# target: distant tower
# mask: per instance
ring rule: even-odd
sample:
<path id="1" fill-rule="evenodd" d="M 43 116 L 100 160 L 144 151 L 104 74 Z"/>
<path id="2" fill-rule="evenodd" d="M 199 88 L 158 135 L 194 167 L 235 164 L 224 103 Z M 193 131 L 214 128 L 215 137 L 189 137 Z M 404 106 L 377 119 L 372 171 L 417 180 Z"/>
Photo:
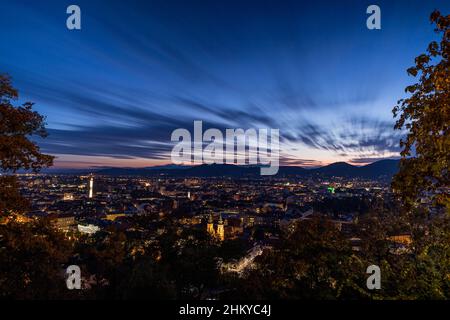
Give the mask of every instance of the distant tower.
<path id="1" fill-rule="evenodd" d="M 217 236 L 220 241 L 223 241 L 224 239 L 224 224 L 222 219 L 222 215 L 220 213 L 220 215 L 217 228 Z"/>
<path id="2" fill-rule="evenodd" d="M 93 188 L 94 180 L 92 176 L 90 177 L 89 186 L 89 197 L 90 199 L 93 198 Z"/>
<path id="3" fill-rule="evenodd" d="M 207 232 L 212 236 L 216 235 L 215 234 L 213 223 L 213 219 L 212 214 L 210 214 L 207 225 Z"/>

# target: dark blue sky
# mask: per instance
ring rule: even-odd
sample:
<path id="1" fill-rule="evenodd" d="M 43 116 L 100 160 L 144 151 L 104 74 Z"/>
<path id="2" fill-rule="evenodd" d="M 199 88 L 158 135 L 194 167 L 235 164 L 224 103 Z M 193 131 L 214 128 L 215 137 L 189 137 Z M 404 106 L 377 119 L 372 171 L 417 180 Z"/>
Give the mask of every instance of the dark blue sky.
<path id="1" fill-rule="evenodd" d="M 404 96 L 404 87 L 412 81 L 404 72 L 436 36 L 428 19 L 433 9 L 449 14 L 450 1 L 261 1 L 189 1 L 1 1 L 0 8 L 0 73 L 10 73 L 22 99 L 36 102 L 36 109 L 47 117 L 50 136 L 40 143 L 44 151 L 59 156 L 56 165 L 61 167 L 120 166 L 143 166 L 170 162 L 170 132 L 179 127 L 192 130 L 193 120 L 203 120 L 206 128 L 267 127 L 281 129 L 283 163 L 318 165 L 336 161 L 351 161 L 358 163 L 398 154 L 399 133 L 393 130 L 392 108 L 397 100 Z M 82 31 L 69 31 L 66 27 L 66 7 L 71 4 L 80 5 L 82 13 Z M 382 30 L 366 29 L 366 7 L 375 3 L 381 7 Z"/>

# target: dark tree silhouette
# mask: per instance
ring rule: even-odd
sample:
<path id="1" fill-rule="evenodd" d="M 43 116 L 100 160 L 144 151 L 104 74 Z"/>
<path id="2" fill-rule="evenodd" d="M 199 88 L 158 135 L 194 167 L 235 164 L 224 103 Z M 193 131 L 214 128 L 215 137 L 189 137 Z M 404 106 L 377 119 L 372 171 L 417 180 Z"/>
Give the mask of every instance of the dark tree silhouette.
<path id="1" fill-rule="evenodd" d="M 415 65 L 407 70 L 408 74 L 414 77 L 418 77 L 418 83 L 408 86 L 405 90 L 411 96 L 400 100 L 393 110 L 394 117 L 398 117 L 395 128 L 402 130 L 406 129 L 407 135 L 406 140 L 401 140 L 400 145 L 403 149 L 401 153 L 402 157 L 399 173 L 395 177 L 393 183 L 394 189 L 399 192 L 406 206 L 411 207 L 421 200 L 427 199 L 436 204 L 445 205 L 450 210 L 449 182 L 450 150 L 450 68 L 449 60 L 450 52 L 450 15 L 445 16 L 434 10 L 429 19 L 436 25 L 435 31 L 443 38 L 438 42 L 434 41 L 430 43 L 425 54 L 418 56 L 415 60 Z"/>
<path id="2" fill-rule="evenodd" d="M 55 230 L 45 221 L 38 221 L 31 223 L 19 223 L 13 220 L 8 223 L 0 225 L 0 299 L 6 298 L 11 299 L 58 299 L 70 297 L 71 292 L 67 289 L 65 284 L 63 268 L 71 254 L 70 243 L 64 238 L 63 234 Z"/>
<path id="3" fill-rule="evenodd" d="M 12 87 L 10 76 L 5 75 L 0 75 L 0 170 L 4 173 L 14 173 L 20 169 L 32 170 L 37 173 L 41 168 L 51 166 L 54 158 L 55 157 L 41 153 L 38 145 L 29 138 L 34 135 L 44 138 L 48 135 L 45 128 L 44 117 L 32 109 L 33 103 L 27 102 L 20 106 L 16 107 L 11 103 L 18 98 L 18 91 Z M 19 211 L 25 207 L 26 201 L 22 199 L 17 190 L 17 182 L 14 176 L 10 175 L 2 175 L 0 178 L 0 214 L 5 215 Z"/>

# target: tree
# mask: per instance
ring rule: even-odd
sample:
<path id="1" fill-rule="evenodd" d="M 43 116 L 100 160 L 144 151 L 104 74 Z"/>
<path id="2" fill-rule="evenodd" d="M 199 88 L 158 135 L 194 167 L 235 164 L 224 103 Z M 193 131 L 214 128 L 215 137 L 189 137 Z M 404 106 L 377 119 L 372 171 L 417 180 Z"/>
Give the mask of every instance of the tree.
<path id="1" fill-rule="evenodd" d="M 388 204 L 381 208 L 377 208 L 362 218 L 359 223 L 358 236 L 361 240 L 359 255 L 366 266 L 373 264 L 380 266 L 382 277 L 382 283 L 381 290 L 371 291 L 371 299 L 398 299 L 402 300 L 445 299 L 450 298 L 450 218 L 446 215 L 429 220 L 426 215 L 415 214 L 415 216 L 400 214 L 402 204 L 398 203 L 397 209 Z M 395 235 L 410 235 L 410 244 L 396 242 L 390 237 Z"/>
<path id="2" fill-rule="evenodd" d="M 238 289 L 230 293 L 229 298 L 278 299 L 351 299 L 369 297 L 368 293 L 361 289 L 361 284 L 364 284 L 365 269 L 366 265 L 353 253 L 351 245 L 342 232 L 331 221 L 319 217 L 299 222 L 292 233 L 284 235 L 279 245 L 265 252 L 255 260 L 256 269 L 249 272 L 246 279 L 238 279 L 234 286 Z"/>
<path id="3" fill-rule="evenodd" d="M 67 292 L 62 271 L 62 266 L 67 260 L 71 252 L 70 247 L 63 235 L 54 230 L 47 221 L 35 221 L 27 223 L 20 223 L 14 219 L 8 219 L 6 223 L 0 224 L 0 284 L 1 290 L 0 297 L 4 298 L 27 299 L 39 299 L 60 298 L 65 296 Z M 0 176 L 0 216 L 9 216 L 25 211 L 28 202 L 20 195 L 18 181 L 13 174 L 20 169 L 30 170 L 37 172 L 42 168 L 52 165 L 53 156 L 42 154 L 36 143 L 30 140 L 30 136 L 46 137 L 44 118 L 32 109 L 33 103 L 27 102 L 16 108 L 11 102 L 18 99 L 18 91 L 12 87 L 10 77 L 0 74 L 0 173 L 7 173 Z"/>
<path id="4" fill-rule="evenodd" d="M 7 173 L 14 173 L 20 169 L 32 170 L 37 173 L 41 168 L 51 166 L 54 158 L 55 157 L 41 153 L 38 145 L 29 138 L 34 135 L 44 138 L 48 135 L 45 128 L 44 117 L 32 109 L 33 103 L 27 102 L 18 107 L 13 106 L 12 101 L 18 100 L 18 91 L 12 87 L 10 76 L 4 75 L 0 75 L 0 171 Z M 20 196 L 17 189 L 17 182 L 14 176 L 9 175 L 5 176 L 0 176 L 0 215 L 7 215 L 14 211 L 19 211 L 25 207 L 25 201 Z"/>
<path id="5" fill-rule="evenodd" d="M 119 297 L 127 300 L 131 299 L 150 300 L 171 300 L 176 298 L 176 289 L 174 284 L 169 279 L 167 269 L 154 261 L 151 257 L 146 256 L 139 259 L 133 266 L 130 272 L 126 275 L 119 288 Z"/>
<path id="6" fill-rule="evenodd" d="M 63 268 L 71 254 L 70 244 L 61 233 L 56 231 L 45 221 L 39 221 L 31 223 L 19 223 L 13 220 L 6 224 L 0 224 L 0 298 L 17 299 L 58 299 L 69 297 L 70 293 L 65 284 Z"/>
<path id="7" fill-rule="evenodd" d="M 443 38 L 438 42 L 434 41 L 430 43 L 425 54 L 416 57 L 414 66 L 408 69 L 407 73 L 414 77 L 418 77 L 418 82 L 405 88 L 410 97 L 399 100 L 393 111 L 394 117 L 398 117 L 395 128 L 407 131 L 406 139 L 400 141 L 402 159 L 399 172 L 394 178 L 393 187 L 401 196 L 405 205 L 411 208 L 421 200 L 427 199 L 435 205 L 445 205 L 450 211 L 449 181 L 450 151 L 450 68 L 449 60 L 450 52 L 450 15 L 444 16 L 438 11 L 434 11 L 429 18 L 436 25 L 435 31 Z"/>
<path id="8" fill-rule="evenodd" d="M 0 217 L 3 215 L 8 215 L 8 212 L 19 212 L 26 208 L 28 204 L 27 200 L 21 196 L 19 190 L 19 186 L 16 177 L 12 176 L 0 176 Z"/>

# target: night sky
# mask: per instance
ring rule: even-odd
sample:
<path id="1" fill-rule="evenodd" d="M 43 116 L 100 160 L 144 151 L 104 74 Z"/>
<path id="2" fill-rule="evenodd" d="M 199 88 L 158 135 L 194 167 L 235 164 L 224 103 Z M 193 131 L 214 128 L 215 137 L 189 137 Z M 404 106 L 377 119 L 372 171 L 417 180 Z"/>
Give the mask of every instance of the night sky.
<path id="1" fill-rule="evenodd" d="M 292 1 L 190 1 L 17 1 L 0 0 L 0 73 L 9 73 L 20 93 L 20 102 L 30 100 L 36 103 L 36 109 L 47 117 L 49 137 L 39 142 L 43 151 L 57 156 L 56 167 L 134 166 L 149 166 L 169 163 L 172 146 L 170 135 L 175 128 L 193 129 L 193 120 L 203 120 L 205 128 L 280 128 L 282 164 L 314 166 L 340 161 L 361 164 L 380 159 L 398 156 L 398 143 L 401 133 L 393 130 L 392 108 L 397 100 L 405 96 L 404 87 L 415 80 L 407 76 L 406 69 L 412 65 L 416 56 L 424 52 L 429 42 L 437 37 L 428 18 L 434 8 L 448 15 L 450 8 L 450 1 Z M 71 4 L 80 5 L 82 13 L 82 31 L 69 31 L 66 27 L 66 7 Z M 381 7 L 382 30 L 367 30 L 366 25 L 366 7 L 374 3 Z"/>

